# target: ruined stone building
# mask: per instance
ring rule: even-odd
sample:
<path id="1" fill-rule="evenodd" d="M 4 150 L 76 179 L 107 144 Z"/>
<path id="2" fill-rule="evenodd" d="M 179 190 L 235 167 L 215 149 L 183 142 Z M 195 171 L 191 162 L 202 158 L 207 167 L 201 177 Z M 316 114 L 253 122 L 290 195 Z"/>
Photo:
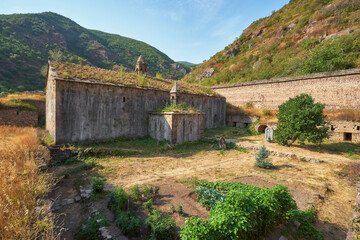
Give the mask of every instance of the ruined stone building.
<path id="1" fill-rule="evenodd" d="M 178 82 L 176 89 L 181 88 L 181 92 L 169 93 L 176 81 L 164 79 L 146 78 L 147 87 L 138 87 L 138 77 L 134 74 L 125 74 L 122 78 L 117 72 L 86 66 L 49 61 L 46 86 L 46 128 L 50 133 L 56 144 L 75 142 L 94 141 L 110 139 L 122 136 L 129 137 L 141 137 L 149 134 L 149 114 L 171 102 L 171 96 L 199 110 L 203 115 L 203 120 L 196 120 L 203 124 L 204 128 L 213 128 L 225 126 L 226 98 L 216 95 L 211 95 L 199 88 L 185 82 Z M 181 130 L 185 140 L 192 140 L 188 132 Z M 181 127 L 190 128 L 188 117 L 185 123 L 183 118 Z M 195 126 L 192 134 L 201 134 Z M 139 71 L 147 71 L 140 67 Z"/>

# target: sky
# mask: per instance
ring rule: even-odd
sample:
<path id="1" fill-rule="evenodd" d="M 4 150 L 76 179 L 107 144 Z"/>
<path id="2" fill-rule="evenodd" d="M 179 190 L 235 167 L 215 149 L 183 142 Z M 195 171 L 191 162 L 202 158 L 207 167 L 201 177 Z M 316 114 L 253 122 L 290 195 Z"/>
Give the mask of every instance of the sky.
<path id="1" fill-rule="evenodd" d="M 86 28 L 112 33 L 146 42 L 164 53 L 176 61 L 187 61 L 193 63 L 200 63 L 222 50 L 231 43 L 255 20 L 271 15 L 272 11 L 278 10 L 290 0 L 0 0 L 0 14 L 27 13 L 38 13 L 48 11 L 55 12 L 71 19 Z"/>

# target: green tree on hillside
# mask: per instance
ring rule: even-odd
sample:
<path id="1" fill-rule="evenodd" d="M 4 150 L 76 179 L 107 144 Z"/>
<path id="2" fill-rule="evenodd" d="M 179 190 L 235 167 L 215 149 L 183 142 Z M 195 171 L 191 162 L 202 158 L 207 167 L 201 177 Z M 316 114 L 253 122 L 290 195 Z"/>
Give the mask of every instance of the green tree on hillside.
<path id="1" fill-rule="evenodd" d="M 277 116 L 279 124 L 274 133 L 274 137 L 275 141 L 282 145 L 290 146 L 292 144 L 297 140 L 302 144 L 306 141 L 317 144 L 322 142 L 324 139 L 329 137 L 327 123 L 323 114 L 324 104 L 318 103 L 314 103 L 314 99 L 308 94 L 302 94 L 294 98 L 291 98 L 286 102 L 279 106 L 279 112 Z"/>

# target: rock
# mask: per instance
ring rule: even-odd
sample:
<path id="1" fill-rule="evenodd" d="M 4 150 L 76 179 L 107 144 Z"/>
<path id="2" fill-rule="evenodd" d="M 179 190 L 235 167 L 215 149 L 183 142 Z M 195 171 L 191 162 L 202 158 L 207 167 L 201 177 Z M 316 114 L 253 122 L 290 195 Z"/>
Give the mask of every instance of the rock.
<path id="1" fill-rule="evenodd" d="M 220 137 L 219 142 L 219 149 L 226 149 L 226 140 L 222 137 Z"/>
<path id="2" fill-rule="evenodd" d="M 91 189 L 88 189 L 86 190 L 85 191 L 86 194 L 91 194 L 92 189 L 91 191 Z"/>
<path id="3" fill-rule="evenodd" d="M 292 30 L 293 30 L 296 25 L 295 23 L 292 23 L 288 25 L 287 28 L 287 29 Z"/>
<path id="4" fill-rule="evenodd" d="M 207 68 L 205 69 L 204 69 L 202 73 L 201 73 L 196 76 L 196 80 L 202 80 L 204 78 L 209 78 L 213 75 L 215 70 L 213 69 L 215 68 Z"/>
<path id="5" fill-rule="evenodd" d="M 295 220 L 294 222 L 294 226 L 295 225 L 297 229 L 301 226 L 301 223 Z"/>
<path id="6" fill-rule="evenodd" d="M 337 34 L 332 34 L 328 36 L 325 38 L 328 39 L 334 38 L 338 36 Z"/>
<path id="7" fill-rule="evenodd" d="M 237 55 L 236 54 L 240 51 L 239 50 L 235 48 L 232 48 L 228 50 L 223 53 L 224 56 L 227 55 L 232 57 Z"/>
<path id="8" fill-rule="evenodd" d="M 281 240 L 286 240 L 288 239 L 283 236 L 282 236 L 278 239 Z"/>
<path id="9" fill-rule="evenodd" d="M 174 70 L 182 72 L 184 74 L 188 73 L 187 72 L 186 70 L 181 64 L 177 63 L 172 63 L 171 66 Z"/>
<path id="10" fill-rule="evenodd" d="M 356 191 L 359 192 L 360 192 L 360 180 L 356 185 Z"/>
<path id="11" fill-rule="evenodd" d="M 72 198 L 71 199 L 67 199 L 67 204 L 72 204 L 76 201 Z"/>
<path id="12" fill-rule="evenodd" d="M 79 202 L 81 200 L 81 196 L 77 195 L 79 196 L 77 196 L 74 198 L 75 202 Z"/>
<path id="13" fill-rule="evenodd" d="M 347 35 L 353 32 L 355 30 L 351 30 L 350 28 L 348 28 L 344 30 L 343 33 L 345 35 Z"/>
<path id="14" fill-rule="evenodd" d="M 360 207 L 360 194 L 359 192 L 355 201 L 355 205 Z"/>
<path id="15" fill-rule="evenodd" d="M 113 239 L 108 230 L 106 227 L 103 227 L 99 228 L 99 239 L 105 240 L 112 239 Z"/>

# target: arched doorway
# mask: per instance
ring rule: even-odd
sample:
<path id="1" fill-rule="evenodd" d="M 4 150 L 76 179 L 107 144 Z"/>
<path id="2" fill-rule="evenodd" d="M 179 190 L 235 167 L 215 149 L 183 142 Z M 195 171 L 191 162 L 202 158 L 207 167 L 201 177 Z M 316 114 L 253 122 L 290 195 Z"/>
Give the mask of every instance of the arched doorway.
<path id="1" fill-rule="evenodd" d="M 267 128 L 267 125 L 261 125 L 259 126 L 257 131 L 260 133 L 265 133 L 265 129 Z"/>

